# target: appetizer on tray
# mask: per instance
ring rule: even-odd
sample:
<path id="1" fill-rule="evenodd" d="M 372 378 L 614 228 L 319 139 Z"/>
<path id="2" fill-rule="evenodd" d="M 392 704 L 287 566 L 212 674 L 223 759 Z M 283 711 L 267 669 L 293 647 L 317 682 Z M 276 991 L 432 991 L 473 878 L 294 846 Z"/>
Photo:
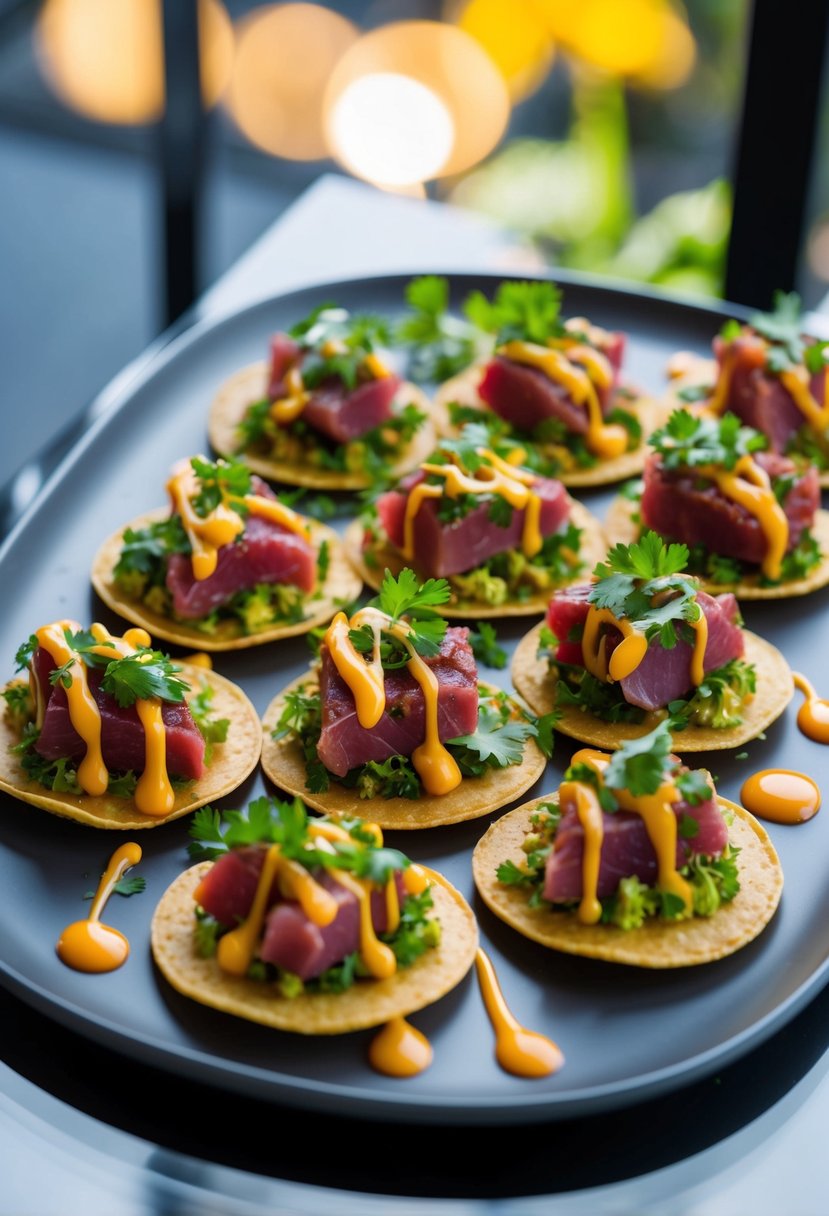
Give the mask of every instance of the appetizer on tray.
<path id="1" fill-rule="evenodd" d="M 376 351 L 389 340 L 387 324 L 378 316 L 355 314 L 326 303 L 287 332 L 279 332 L 272 338 L 270 362 L 253 364 L 237 372 L 221 386 L 211 406 L 208 428 L 213 449 L 227 457 L 236 456 L 261 476 L 290 484 L 338 490 L 363 489 L 379 474 L 402 473 L 415 466 L 434 447 L 435 433 L 430 416 L 431 403 L 419 388 L 400 379 Z"/>
<path id="2" fill-rule="evenodd" d="M 51 812 L 99 828 L 128 829 L 148 828 L 175 819 L 238 788 L 255 768 L 261 752 L 261 727 L 254 707 L 238 686 L 199 663 L 175 662 L 151 647 L 150 635 L 137 627 L 118 637 L 96 622 L 86 631 L 75 621 L 61 620 L 40 627 L 17 651 L 17 669 L 27 673 L 27 679 L 14 679 L 4 687 L 5 712 L 0 721 L 0 787 L 17 798 Z"/>
<path id="3" fill-rule="evenodd" d="M 192 855 L 207 858 L 180 875 L 162 897 L 152 920 L 151 951 L 160 971 L 175 989 L 200 1003 L 267 1026 L 308 1035 L 332 1035 L 375 1026 L 433 1004 L 463 980 L 474 961 L 479 939 L 475 917 L 461 894 L 439 875 L 415 865 L 400 851 L 386 847 L 377 826 L 354 819 L 309 818 L 301 801 L 281 802 L 260 797 L 243 812 L 220 814 L 206 807 L 194 818 Z"/>
<path id="4" fill-rule="evenodd" d="M 414 569 L 420 578 L 446 578 L 452 592 L 441 612 L 445 616 L 507 616 L 543 613 L 553 588 L 573 582 L 602 557 L 607 547 L 600 523 L 556 480 L 538 475 L 523 465 L 528 453 L 519 445 L 494 441 L 483 425 L 465 425 L 458 439 L 444 439 L 421 467 L 381 496 L 349 527 L 345 537 L 346 552 L 364 581 L 379 590 L 386 568 L 397 574 L 405 565 Z"/>
<path id="5" fill-rule="evenodd" d="M 556 794 L 535 800 L 508 813 L 492 825 L 473 851 L 473 872 L 478 892 L 495 915 L 532 940 L 559 951 L 628 965 L 663 969 L 706 963 L 740 950 L 762 932 L 776 911 L 784 883 L 778 856 L 763 827 L 743 808 L 717 795 L 710 773 L 686 768 L 671 751 L 671 734 L 665 721 L 645 737 L 625 743 L 612 755 L 588 749 L 577 751 Z"/>
<path id="6" fill-rule="evenodd" d="M 468 629 L 450 626 L 434 612 L 451 594 L 446 580 L 429 580 L 421 585 L 413 572 L 406 567 L 396 579 L 387 571 L 377 602 L 360 609 L 351 619 L 339 612 L 325 634 L 317 665 L 274 697 L 264 716 L 263 769 L 277 787 L 303 798 L 312 807 L 330 813 L 364 813 L 382 827 L 392 829 L 426 828 L 475 818 L 506 805 L 528 789 L 541 774 L 547 760 L 538 742 L 548 746 L 549 722 L 538 722 L 516 698 L 479 680 Z"/>
<path id="7" fill-rule="evenodd" d="M 820 488 L 817 468 L 767 450 L 767 438 L 729 413 L 714 418 L 679 409 L 651 437 L 642 483 L 631 483 L 611 504 L 604 522 L 610 543 L 630 543 L 645 529 L 658 533 L 663 539 L 685 543 L 689 549 L 688 572 L 698 575 L 705 590 L 732 590 L 741 599 L 771 599 L 806 594 L 829 583 L 829 514 L 820 508 Z"/>
<path id="8" fill-rule="evenodd" d="M 793 694 L 792 674 L 782 654 L 766 640 L 744 629 L 734 593 L 713 596 L 702 590 L 697 579 L 685 573 L 689 549 L 683 544 L 666 544 L 653 532 L 645 532 L 638 542 L 613 547 L 594 571 L 593 581 L 555 592 L 545 620 L 521 640 L 514 654 L 512 668 L 514 686 L 538 715 L 557 711 L 556 730 L 597 747 L 613 748 L 649 733 L 662 719 L 669 719 L 676 751 L 685 752 L 730 748 L 757 737 L 781 715 Z"/>
<path id="9" fill-rule="evenodd" d="M 829 394 L 827 390 L 829 343 L 804 334 L 799 296 L 777 292 L 773 313 L 753 313 L 746 324 L 729 319 L 713 342 L 714 359 L 701 358 L 689 352 L 679 352 L 668 366 L 672 381 L 669 394 L 671 403 L 696 403 L 708 413 L 720 414 L 727 410 L 737 415 L 742 422 L 766 434 L 771 452 L 804 457 L 818 467 L 822 486 L 829 486 Z"/>
<path id="10" fill-rule="evenodd" d="M 493 354 L 442 384 L 435 397 L 435 421 L 441 433 L 453 434 L 463 422 L 486 420 L 498 435 L 510 437 L 535 450 L 538 471 L 560 478 L 568 486 L 599 486 L 632 476 L 641 470 L 645 453 L 645 439 L 661 417 L 661 408 L 622 381 L 621 370 L 625 341 L 622 333 L 605 331 L 582 317 L 564 319 L 561 314 L 561 293 L 553 283 L 503 283 L 492 302 L 477 292 L 467 303 L 467 312 L 481 327 L 496 334 Z"/>
<path id="11" fill-rule="evenodd" d="M 170 505 L 137 518 L 107 539 L 94 557 L 91 580 L 100 598 L 116 613 L 168 641 L 214 651 L 239 649 L 303 633 L 331 619 L 339 604 L 355 599 L 363 585 L 344 555 L 340 537 L 334 529 L 298 513 L 280 501 L 271 489 L 244 465 L 221 459 L 213 463 L 199 456 L 177 463 L 167 484 Z"/>

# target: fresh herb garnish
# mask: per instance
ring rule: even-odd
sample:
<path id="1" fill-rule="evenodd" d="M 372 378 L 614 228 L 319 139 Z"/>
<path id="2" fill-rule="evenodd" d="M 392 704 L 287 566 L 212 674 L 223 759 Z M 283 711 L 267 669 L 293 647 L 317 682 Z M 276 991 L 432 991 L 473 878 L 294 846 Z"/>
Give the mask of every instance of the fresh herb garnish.
<path id="1" fill-rule="evenodd" d="M 727 412 L 720 418 L 699 417 L 686 410 L 678 409 L 672 413 L 666 425 L 653 433 L 649 442 L 660 455 L 665 468 L 671 470 L 713 465 L 732 470 L 740 459 L 768 446 L 768 439 L 764 434 L 750 427 L 744 426 L 736 415 Z"/>
<path id="2" fill-rule="evenodd" d="M 405 295 L 410 311 L 397 325 L 396 338 L 410 350 L 409 374 L 417 383 L 430 382 L 440 383 L 462 371 L 473 362 L 481 351 L 481 333 L 467 321 L 448 312 L 449 298 L 448 282 L 445 278 L 428 275 L 411 280 L 406 289 Z"/>
<path id="3" fill-rule="evenodd" d="M 192 458 L 190 463 L 198 483 L 198 490 L 191 500 L 196 513 L 202 518 L 206 517 L 227 499 L 241 499 L 251 492 L 251 472 L 247 466 L 235 461 L 228 461 L 222 458 L 212 462 L 198 456 Z M 238 510 L 242 503 L 234 502 L 234 509 Z"/>
<path id="4" fill-rule="evenodd" d="M 508 659 L 508 652 L 498 644 L 496 629 L 489 621 L 478 621 L 475 629 L 469 631 L 469 640 L 475 657 L 477 661 L 495 669 L 502 669 L 506 666 Z"/>
<path id="5" fill-rule="evenodd" d="M 509 281 L 500 284 L 491 302 L 481 291 L 471 292 L 464 304 L 464 313 L 472 323 L 485 332 L 495 333 L 497 345 L 514 340 L 527 341 L 543 345 L 551 338 L 562 336 L 565 332 L 561 317 L 562 291 L 552 282 Z"/>

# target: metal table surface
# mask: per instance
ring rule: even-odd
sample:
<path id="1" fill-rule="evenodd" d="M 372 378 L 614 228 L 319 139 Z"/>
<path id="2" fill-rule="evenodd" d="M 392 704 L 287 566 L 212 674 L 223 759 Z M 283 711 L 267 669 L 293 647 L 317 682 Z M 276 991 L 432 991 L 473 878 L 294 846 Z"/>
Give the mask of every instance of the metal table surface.
<path id="1" fill-rule="evenodd" d="M 286 1110 L 217 1092 L 143 1067 L 63 1028 L 0 990 L 0 1216 L 89 1216 L 116 1211 L 122 1216 L 148 1216 L 152 1213 L 371 1213 L 476 1216 L 547 1213 L 657 1213 L 708 1216 L 745 1211 L 815 1216 L 825 1212 L 829 1168 L 822 1141 L 829 1109 L 828 988 L 762 1046 L 714 1076 L 680 1092 L 605 1116 L 508 1129 L 474 1129 L 474 1155 L 458 1129 L 396 1128 Z M 525 246 L 479 219 L 445 207 L 386 196 L 334 176 L 321 178 L 199 302 L 187 320 L 228 312 L 259 297 L 334 278 L 425 269 L 494 270 L 517 275 L 538 265 Z M 154 356 L 158 343 L 102 393 L 90 413 L 100 413 L 132 374 Z M 26 499 L 44 471 L 34 463 L 22 469 L 16 485 L 18 499 Z"/>

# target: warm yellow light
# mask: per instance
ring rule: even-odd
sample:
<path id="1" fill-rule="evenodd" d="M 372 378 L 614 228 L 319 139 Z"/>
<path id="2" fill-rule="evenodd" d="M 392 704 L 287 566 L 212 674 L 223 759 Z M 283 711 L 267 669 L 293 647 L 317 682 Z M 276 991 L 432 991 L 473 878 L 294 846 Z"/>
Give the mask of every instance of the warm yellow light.
<path id="1" fill-rule="evenodd" d="M 428 128 L 428 138 L 434 142 L 429 155 L 425 155 L 420 136 L 408 128 L 409 134 L 399 136 L 412 141 L 411 159 L 427 169 L 426 176 L 457 174 L 478 162 L 492 150 L 505 130 L 511 108 L 503 76 L 477 41 L 455 26 L 429 21 L 390 23 L 365 35 L 346 52 L 331 76 L 324 102 L 330 153 L 346 164 L 344 152 L 340 145 L 341 129 L 332 122 L 348 89 L 363 78 L 390 75 L 416 82 L 441 104 L 449 116 L 453 138 L 448 155 L 439 163 L 447 128 L 435 119 Z M 396 108 L 375 116 L 374 123 L 387 122 L 390 127 L 402 120 L 404 101 Z M 362 170 L 351 169 L 363 176 Z M 365 110 L 363 121 L 369 120 Z M 396 155 L 404 156 L 402 148 Z"/>
<path id="2" fill-rule="evenodd" d="M 162 113 L 164 101 L 164 81 L 161 0 L 46 0 L 37 23 L 37 47 L 44 74 L 51 87 L 68 106 L 95 120 L 112 124 L 135 125 L 156 121 Z M 233 38 L 231 22 L 220 0 L 199 0 L 199 36 L 204 104 L 214 105 L 226 86 L 232 64 Z"/>
<path id="3" fill-rule="evenodd" d="M 453 148 L 454 136 L 452 117 L 443 102 L 426 86 L 409 77 L 394 73 L 375 73 L 356 79 L 341 92 L 332 108 L 329 119 L 330 140 L 342 164 L 354 174 L 387 188 L 406 187 L 436 177 L 446 162 Z"/>
<path id="4" fill-rule="evenodd" d="M 674 11 L 667 9 L 663 17 L 662 45 L 658 57 L 634 76 L 634 83 L 649 89 L 660 90 L 676 89 L 686 82 L 694 69 L 696 61 L 696 44 L 693 34 L 684 20 Z"/>
<path id="5" fill-rule="evenodd" d="M 554 46 L 545 23 L 531 0 L 512 0 L 507 4 L 502 0 L 468 0 L 461 13 L 458 25 L 482 45 L 503 74 L 513 101 L 525 98 L 538 88 L 550 70 L 554 56 Z"/>
<path id="6" fill-rule="evenodd" d="M 651 88 L 667 89 L 677 87 L 685 81 L 693 68 L 696 56 L 696 44 L 686 21 L 670 0 L 531 0 L 539 16 L 546 24 L 549 34 L 567 49 L 592 65 L 612 74 L 630 77 L 635 82 Z"/>
<path id="7" fill-rule="evenodd" d="M 237 47 L 228 104 L 234 120 L 248 140 L 271 154 L 297 160 L 313 160 L 328 156 L 323 121 L 323 94 L 336 63 L 357 38 L 357 29 L 347 19 L 321 6 L 304 2 L 259 8 L 238 24 Z"/>

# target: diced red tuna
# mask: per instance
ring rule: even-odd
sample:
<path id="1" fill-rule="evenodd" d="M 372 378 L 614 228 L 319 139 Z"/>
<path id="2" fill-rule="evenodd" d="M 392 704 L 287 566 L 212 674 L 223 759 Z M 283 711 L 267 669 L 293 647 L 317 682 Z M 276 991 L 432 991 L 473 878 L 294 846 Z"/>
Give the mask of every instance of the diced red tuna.
<path id="1" fill-rule="evenodd" d="M 493 411 L 519 429 L 529 432 L 548 418 L 554 418 L 564 423 L 569 431 L 584 435 L 588 427 L 587 404 L 577 404 L 563 386 L 552 380 L 540 369 L 496 355 L 486 366 L 478 391 L 481 398 Z M 616 333 L 609 335 L 602 352 L 609 361 L 614 374 L 612 384 L 607 387 L 595 386 L 602 412 L 608 412 L 620 369 L 625 343 L 624 335 Z"/>
<path id="2" fill-rule="evenodd" d="M 314 390 L 301 415 L 305 422 L 334 442 L 342 444 L 356 439 L 393 417 L 392 403 L 402 381 L 394 374 L 384 377 L 370 380 L 349 391 L 336 378 L 327 381 Z M 291 368 L 301 364 L 303 355 L 298 344 L 284 334 L 276 334 L 272 340 L 268 395 L 271 400 L 278 400 L 289 393 L 284 379 Z"/>
<path id="3" fill-rule="evenodd" d="M 710 552 L 756 564 L 761 563 L 767 551 L 768 543 L 758 518 L 745 507 L 725 496 L 713 482 L 703 483 L 693 470 L 666 471 L 659 453 L 652 453 L 646 462 L 640 511 L 643 524 L 662 535 L 691 546 L 702 543 Z M 782 503 L 789 525 L 788 552 L 796 547 L 804 530 L 810 527 L 820 503 L 820 484 L 816 468 L 812 466 L 797 477 Z M 753 457 L 772 479 L 796 472 L 796 466 L 788 458 L 772 452 L 759 452 Z"/>
<path id="4" fill-rule="evenodd" d="M 145 732 L 135 706 L 121 707 L 112 696 L 100 689 L 103 669 L 88 669 L 88 682 L 101 716 L 103 764 L 112 772 L 143 771 L 145 763 Z M 71 723 L 66 691 L 61 683 L 53 687 L 48 678 L 55 665 L 48 653 L 39 648 L 33 658 L 35 676 L 46 705 L 41 732 L 34 748 L 46 760 L 68 759 L 82 760 L 87 747 Z M 161 702 L 166 739 L 166 765 L 168 774 L 188 779 L 198 779 L 203 775 L 205 743 L 185 703 Z"/>
<path id="5" fill-rule="evenodd" d="M 355 895 L 323 870 L 315 875 L 317 880 L 334 898 L 339 909 L 330 925 L 320 926 L 311 922 L 297 901 L 281 899 L 276 879 L 267 900 L 268 911 L 259 953 L 262 960 L 296 974 L 303 980 L 314 978 L 359 948 L 360 936 L 359 906 Z M 234 926 L 246 919 L 252 905 L 265 856 L 265 849 L 253 846 L 233 850 L 218 858 L 198 887 L 198 901 L 207 913 L 226 926 Z M 377 888 L 370 895 L 373 927 L 377 933 L 385 932 L 388 922 L 384 889 Z M 400 873 L 395 877 L 400 901 L 406 897 Z"/>
<path id="6" fill-rule="evenodd" d="M 772 450 L 783 453 L 795 434 L 807 422 L 790 394 L 777 376 L 766 369 L 767 346 L 760 336 L 746 329 L 741 336 L 729 342 L 719 337 L 714 339 L 713 347 L 718 365 L 718 376 L 727 362 L 731 369 L 724 408 L 736 414 L 742 421 L 767 435 Z M 810 377 L 810 392 L 821 407 L 825 399 L 825 374 L 821 372 Z"/>
<path id="7" fill-rule="evenodd" d="M 631 812 L 619 811 L 612 814 L 603 813 L 603 835 L 597 889 L 598 898 L 614 895 L 621 879 L 632 876 L 648 886 L 656 885 L 657 873 L 656 854 L 641 816 Z M 568 902 L 580 899 L 583 893 L 582 876 L 584 833 L 575 806 L 562 804 L 563 815 L 556 834 L 554 848 L 547 860 L 543 896 L 551 902 Z M 677 837 L 674 865 L 678 868 L 686 864 L 692 855 L 719 856 L 727 844 L 728 830 L 717 802 L 711 798 L 694 807 L 682 799 L 671 806 L 678 822 L 685 817 L 693 818 L 699 827 L 696 835 L 690 838 Z"/>
<path id="8" fill-rule="evenodd" d="M 690 671 L 693 648 L 691 644 L 680 639 L 672 649 L 664 649 L 658 639 L 653 639 L 637 669 L 619 683 L 626 702 L 648 710 L 661 708 L 687 694 L 693 687 Z M 730 593 L 713 597 L 699 590 L 696 598 L 706 618 L 708 629 L 708 637 L 703 663 L 704 671 L 708 673 L 745 653 L 736 598 Z M 590 588 L 587 584 L 585 592 L 570 588 L 554 593 L 548 609 L 547 622 L 558 639 L 566 639 L 570 630 L 586 622 L 589 605 L 587 598 Z M 556 649 L 555 658 L 562 662 L 583 665 L 581 645 L 563 642 Z M 606 652 L 609 657 L 621 638 L 619 631 L 611 628 L 607 633 Z"/>
<path id="9" fill-rule="evenodd" d="M 589 596 L 592 584 L 586 583 L 579 583 L 555 592 L 548 607 L 547 616 L 547 624 L 554 634 L 558 642 L 554 657 L 560 663 L 576 666 L 583 666 L 581 638 L 589 607 Z"/>
<path id="10" fill-rule="evenodd" d="M 322 729 L 317 751 L 325 767 L 336 776 L 345 776 L 351 769 L 370 761 L 383 761 L 394 755 L 410 756 L 425 740 L 425 705 L 422 690 L 414 677 L 404 668 L 385 672 L 386 709 L 375 727 L 368 729 L 358 724 L 354 696 L 337 671 L 327 647 L 322 646 L 320 688 L 322 708 Z M 425 660 L 439 681 L 438 728 L 441 742 L 471 733 L 476 729 L 478 713 L 477 668 L 465 627 L 449 627 L 446 632 L 438 655 Z"/>
<path id="11" fill-rule="evenodd" d="M 460 519 L 446 524 L 438 516 L 438 500 L 428 498 L 420 505 L 414 520 L 414 553 L 413 564 L 422 577 L 446 577 L 473 569 L 497 554 L 520 546 L 525 516 L 525 509 L 514 509 L 507 527 L 500 526 L 489 518 L 489 502 L 483 502 Z M 539 477 L 531 489 L 542 499 L 539 523 L 541 535 L 545 538 L 560 530 L 569 518 L 570 502 L 567 492 L 560 481 Z M 411 486 L 405 490 L 392 490 L 380 496 L 377 501 L 378 515 L 392 544 L 401 549 L 404 539 L 404 517 Z"/>
<path id="12" fill-rule="evenodd" d="M 165 581 L 172 596 L 174 614 L 183 619 L 199 619 L 224 604 L 239 592 L 261 584 L 292 584 L 307 592 L 313 590 L 316 578 L 316 555 L 313 547 L 306 538 L 274 522 L 253 514 L 248 514 L 243 532 L 233 542 L 219 548 L 216 570 L 207 579 L 197 580 L 193 573 L 191 557 L 186 554 L 170 554 Z M 254 476 L 251 490 L 259 496 L 276 499 L 276 495 L 264 481 Z"/>

